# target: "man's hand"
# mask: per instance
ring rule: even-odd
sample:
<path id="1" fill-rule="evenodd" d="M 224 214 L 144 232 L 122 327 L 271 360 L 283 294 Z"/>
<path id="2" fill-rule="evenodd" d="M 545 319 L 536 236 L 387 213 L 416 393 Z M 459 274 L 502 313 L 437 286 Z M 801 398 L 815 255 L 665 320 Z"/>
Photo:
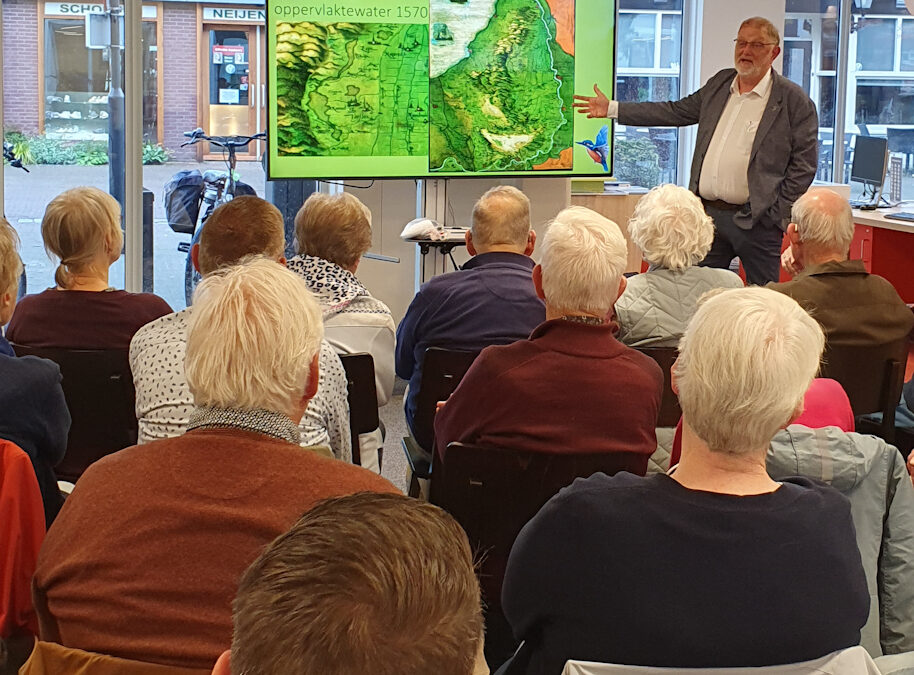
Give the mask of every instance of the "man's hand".
<path id="1" fill-rule="evenodd" d="M 579 95 L 574 95 L 575 102 L 572 105 L 581 113 L 586 113 L 588 118 L 605 118 L 608 116 L 609 100 L 596 84 L 594 84 L 594 89 L 596 96 L 591 97 Z"/>
<path id="2" fill-rule="evenodd" d="M 788 247 L 781 255 L 781 266 L 786 272 L 792 276 L 795 276 L 801 272 L 803 268 L 796 260 L 792 251 L 792 247 Z"/>
<path id="3" fill-rule="evenodd" d="M 442 409 L 443 409 L 446 404 L 447 400 L 442 400 L 444 401 L 437 401 L 436 404 L 436 408 L 435 413 L 437 414 Z"/>
<path id="4" fill-rule="evenodd" d="M 907 469 L 910 475 L 913 483 L 914 481 L 914 450 L 912 450 L 907 459 Z"/>

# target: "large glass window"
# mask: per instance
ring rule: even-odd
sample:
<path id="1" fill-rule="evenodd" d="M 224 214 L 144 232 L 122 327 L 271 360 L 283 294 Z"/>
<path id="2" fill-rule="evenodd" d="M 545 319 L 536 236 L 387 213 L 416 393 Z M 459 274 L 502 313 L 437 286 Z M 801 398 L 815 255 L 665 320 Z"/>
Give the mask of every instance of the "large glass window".
<path id="1" fill-rule="evenodd" d="M 680 68 L 682 33 L 682 0 L 651 2 L 643 0 L 621 0 L 619 4 L 618 61 L 616 88 L 616 99 L 620 101 L 653 101 L 674 100 L 680 97 Z M 663 182 L 677 182 L 678 130 L 674 128 L 641 128 L 616 124 L 615 134 L 614 173 L 617 178 L 645 187 L 651 187 Z"/>
<path id="2" fill-rule="evenodd" d="M 888 71 L 893 70 L 895 51 L 896 21 L 892 19 L 868 18 L 857 21 L 857 31 L 856 62 L 858 70 L 871 71 Z"/>

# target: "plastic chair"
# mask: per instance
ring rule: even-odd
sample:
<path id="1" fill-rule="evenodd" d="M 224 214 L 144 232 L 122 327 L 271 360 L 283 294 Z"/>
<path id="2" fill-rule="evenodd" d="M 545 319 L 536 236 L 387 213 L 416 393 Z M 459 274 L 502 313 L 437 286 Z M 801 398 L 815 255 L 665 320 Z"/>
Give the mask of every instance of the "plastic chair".
<path id="1" fill-rule="evenodd" d="M 429 479 L 432 469 L 432 458 L 434 451 L 434 419 L 438 402 L 446 400 L 457 387 L 479 353 L 472 352 L 449 350 L 437 347 L 427 349 L 423 358 L 422 376 L 416 405 L 416 409 L 410 436 L 402 438 L 402 445 L 411 470 L 412 476 L 408 492 L 410 496 L 419 496 L 419 479 Z M 416 439 L 429 439 L 427 447 Z"/>
<path id="2" fill-rule="evenodd" d="M 896 342 L 873 346 L 829 346 L 823 355 L 820 376 L 837 380 L 847 393 L 854 414 L 857 419 L 858 431 L 863 431 L 868 427 L 887 442 L 893 443 L 895 435 L 895 411 L 901 396 L 909 340 L 905 338 Z M 860 416 L 882 412 L 881 423 L 870 422 Z"/>
<path id="3" fill-rule="evenodd" d="M 352 443 L 352 460 L 354 464 L 361 465 L 359 442 L 359 434 L 372 432 L 380 427 L 374 365 L 372 356 L 367 353 L 339 354 L 346 375 L 348 390 L 348 400 L 350 415 L 350 428 Z"/>
<path id="4" fill-rule="evenodd" d="M 54 470 L 59 479 L 75 482 L 90 464 L 104 456 L 136 444 L 138 427 L 135 412 L 135 393 L 127 350 L 75 350 L 41 347 L 33 347 L 15 344 L 14 349 L 18 356 L 32 355 L 52 360 L 59 365 L 62 376 L 62 386 L 72 420 L 65 457 Z"/>
<path id="5" fill-rule="evenodd" d="M 678 347 L 642 347 L 636 349 L 653 359 L 660 367 L 664 374 L 664 382 L 661 403 L 656 427 L 675 427 L 682 415 L 677 395 L 672 389 L 672 382 L 671 369 L 678 355 Z"/>
<path id="6" fill-rule="evenodd" d="M 436 468 L 431 478 L 430 501 L 448 511 L 466 531 L 472 549 L 481 555 L 479 574 L 486 612 L 486 653 L 492 666 L 493 657 L 507 658 L 514 649 L 513 637 L 501 612 L 501 589 L 509 553 L 520 530 L 548 500 L 578 477 L 587 477 L 599 471 L 611 475 L 621 471 L 643 473 L 644 455 L 640 453 L 609 452 L 596 454 L 524 452 L 453 442 L 448 444 L 446 460 Z"/>
<path id="7" fill-rule="evenodd" d="M 672 675 L 676 673 L 700 675 L 769 675 L 880 675 L 880 671 L 867 652 L 860 645 L 846 649 L 837 651 L 815 660 L 800 663 L 750 668 L 666 668 L 597 663 L 568 660 L 561 675 Z"/>

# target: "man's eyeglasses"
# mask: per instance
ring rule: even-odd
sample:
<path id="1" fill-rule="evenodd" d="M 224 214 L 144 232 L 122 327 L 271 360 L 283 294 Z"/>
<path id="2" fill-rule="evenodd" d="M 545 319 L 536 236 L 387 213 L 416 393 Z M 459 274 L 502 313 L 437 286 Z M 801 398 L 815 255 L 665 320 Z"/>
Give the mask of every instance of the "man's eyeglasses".
<path id="1" fill-rule="evenodd" d="M 737 49 L 742 49 L 748 47 L 753 51 L 760 51 L 766 47 L 774 45 L 777 43 L 763 42 L 750 42 L 744 41 L 737 39 L 733 39 Z"/>

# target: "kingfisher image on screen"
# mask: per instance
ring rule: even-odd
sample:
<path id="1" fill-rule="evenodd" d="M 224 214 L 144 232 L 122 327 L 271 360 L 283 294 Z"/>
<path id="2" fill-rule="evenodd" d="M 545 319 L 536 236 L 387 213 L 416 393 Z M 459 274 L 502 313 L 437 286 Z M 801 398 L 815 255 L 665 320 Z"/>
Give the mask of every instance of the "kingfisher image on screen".
<path id="1" fill-rule="evenodd" d="M 610 91 L 614 82 L 615 2 L 605 0 L 268 0 L 269 173 L 272 178 L 300 177 L 319 178 L 528 175 L 610 175 L 612 159 L 612 135 L 606 120 L 592 120 L 573 113 L 573 94 L 590 91 L 595 82 Z"/>

